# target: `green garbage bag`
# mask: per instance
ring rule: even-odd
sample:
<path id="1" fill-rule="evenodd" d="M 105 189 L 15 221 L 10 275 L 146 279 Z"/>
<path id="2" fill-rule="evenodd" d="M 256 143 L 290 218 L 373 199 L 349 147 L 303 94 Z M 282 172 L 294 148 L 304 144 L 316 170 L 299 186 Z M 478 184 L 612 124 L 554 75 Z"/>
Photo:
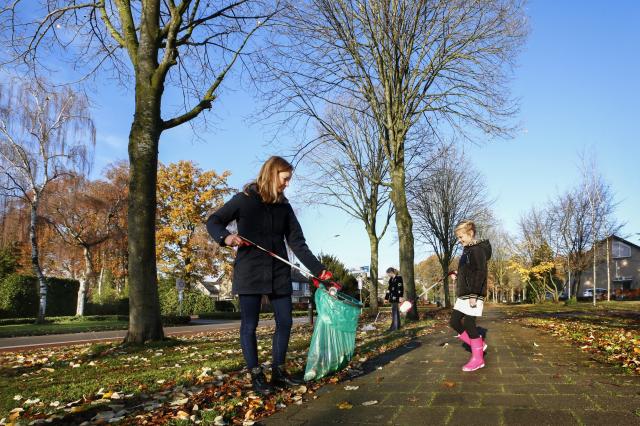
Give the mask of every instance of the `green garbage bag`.
<path id="1" fill-rule="evenodd" d="M 317 380 L 332 372 L 340 370 L 348 364 L 353 355 L 355 347 L 355 339 L 359 316 L 363 305 L 357 300 L 342 293 L 332 295 L 321 286 L 315 293 L 315 302 L 317 310 L 317 318 L 309 349 L 304 378 L 306 380 Z"/>

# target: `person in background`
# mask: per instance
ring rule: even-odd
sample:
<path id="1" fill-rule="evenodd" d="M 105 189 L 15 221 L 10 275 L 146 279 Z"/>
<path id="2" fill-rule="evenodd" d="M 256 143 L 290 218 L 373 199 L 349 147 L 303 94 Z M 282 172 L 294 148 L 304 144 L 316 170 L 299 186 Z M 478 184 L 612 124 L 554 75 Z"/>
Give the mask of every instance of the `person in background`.
<path id="1" fill-rule="evenodd" d="M 469 372 L 484 367 L 484 352 L 486 346 L 477 329 L 476 318 L 482 316 L 483 304 L 487 289 L 488 262 L 492 253 L 492 249 L 488 240 L 476 240 L 476 225 L 471 221 L 463 221 L 455 229 L 456 236 L 463 249 L 458 268 L 457 275 L 453 275 L 457 280 L 457 299 L 455 303 L 449 325 L 458 332 L 458 338 L 469 345 L 472 353 L 469 362 L 462 367 L 463 371 Z"/>
<path id="2" fill-rule="evenodd" d="M 387 300 L 391 303 L 392 309 L 392 320 L 391 325 L 388 331 L 398 330 L 400 327 L 400 313 L 398 305 L 403 297 L 404 293 L 403 286 L 403 281 L 397 270 L 390 266 L 386 271 L 389 278 L 388 286 L 388 290 L 385 296 L 385 300 Z"/>
<path id="3" fill-rule="evenodd" d="M 241 316 L 240 341 L 244 358 L 251 375 L 254 391 L 266 396 L 274 392 L 274 386 L 298 386 L 302 381 L 288 375 L 285 369 L 285 361 L 292 325 L 292 290 L 291 267 L 251 245 L 245 238 L 287 259 L 286 243 L 301 262 L 316 276 L 323 280 L 330 280 L 332 276 L 308 248 L 300 225 L 284 193 L 292 178 L 293 166 L 281 157 L 273 156 L 263 164 L 256 180 L 251 182 L 208 218 L 207 229 L 212 238 L 221 246 L 238 247 L 234 265 L 232 292 L 239 297 Z M 276 326 L 272 344 L 272 378 L 269 384 L 258 361 L 256 330 L 258 324 L 262 295 L 267 295 L 274 312 Z M 236 221 L 238 234 L 231 234 L 226 228 L 232 221 Z"/>

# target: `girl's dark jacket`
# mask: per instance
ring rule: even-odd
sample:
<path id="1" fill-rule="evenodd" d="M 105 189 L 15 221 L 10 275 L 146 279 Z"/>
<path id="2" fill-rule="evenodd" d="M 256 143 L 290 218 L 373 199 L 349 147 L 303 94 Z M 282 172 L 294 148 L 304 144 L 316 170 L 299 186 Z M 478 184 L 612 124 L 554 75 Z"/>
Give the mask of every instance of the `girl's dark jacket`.
<path id="1" fill-rule="evenodd" d="M 487 286 L 488 262 L 491 257 L 492 249 L 488 240 L 482 240 L 475 243 L 465 246 L 459 262 L 457 280 L 457 296 L 461 297 L 473 295 L 483 298 L 486 294 Z"/>
<path id="2" fill-rule="evenodd" d="M 403 289 L 403 279 L 399 274 L 394 277 L 389 279 L 388 287 L 388 291 L 385 296 L 385 299 L 392 303 L 398 303 L 400 298 L 403 297 L 404 292 Z"/>
<path id="3" fill-rule="evenodd" d="M 300 225 L 291 206 L 286 198 L 281 202 L 271 204 L 263 202 L 254 183 L 247 186 L 244 191 L 237 194 L 209 217 L 206 225 L 209 233 L 218 244 L 225 246 L 224 240 L 230 233 L 226 228 L 230 222 L 236 220 L 238 234 L 286 259 L 288 258 L 285 244 L 285 240 L 296 256 L 315 276 L 319 275 L 325 268 L 311 252 L 307 245 Z M 242 246 L 238 248 L 234 266 L 232 293 L 237 294 L 268 294 L 287 295 L 292 294 L 291 267 L 253 246 Z"/>

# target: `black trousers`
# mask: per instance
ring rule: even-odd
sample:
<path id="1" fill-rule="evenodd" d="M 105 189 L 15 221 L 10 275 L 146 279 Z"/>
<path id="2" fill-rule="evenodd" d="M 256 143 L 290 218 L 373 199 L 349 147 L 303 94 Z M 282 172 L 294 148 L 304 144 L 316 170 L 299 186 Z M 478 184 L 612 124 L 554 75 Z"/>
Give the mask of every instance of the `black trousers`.
<path id="1" fill-rule="evenodd" d="M 253 295 L 239 295 L 241 315 L 240 340 L 243 353 L 248 369 L 258 367 L 258 356 L 256 330 L 259 320 L 262 295 L 257 294 Z M 272 362 L 273 366 L 284 365 L 292 326 L 292 301 L 290 295 L 279 296 L 273 295 L 268 295 L 269 299 L 274 311 L 275 321 L 276 325 L 272 343 Z"/>
<path id="2" fill-rule="evenodd" d="M 458 334 L 462 334 L 465 330 L 471 339 L 475 339 L 480 337 L 477 329 L 476 322 L 476 317 L 472 316 L 468 316 L 456 310 L 453 310 L 450 321 L 450 325 Z"/>
<path id="3" fill-rule="evenodd" d="M 390 328 L 392 330 L 396 330 L 400 328 L 401 321 L 400 320 L 400 314 L 399 307 L 397 302 L 391 304 L 392 308 L 392 322 Z"/>

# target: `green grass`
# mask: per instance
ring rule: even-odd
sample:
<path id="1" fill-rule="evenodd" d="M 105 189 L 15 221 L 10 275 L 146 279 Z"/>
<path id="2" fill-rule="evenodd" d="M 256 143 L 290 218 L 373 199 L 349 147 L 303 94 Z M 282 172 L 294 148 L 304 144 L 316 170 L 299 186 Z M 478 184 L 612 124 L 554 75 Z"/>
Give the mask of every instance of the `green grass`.
<path id="1" fill-rule="evenodd" d="M 128 321 L 112 320 L 105 320 L 101 321 L 80 321 L 58 322 L 39 324 L 28 324 L 6 325 L 0 326 L 0 337 L 6 337 L 29 336 L 57 334 L 86 332 L 95 331 L 118 330 L 126 329 L 128 326 Z"/>
<path id="2" fill-rule="evenodd" d="M 203 368 L 207 367 L 225 373 L 242 369 L 244 362 L 238 340 L 238 330 L 212 332 L 200 335 L 168 340 L 144 346 L 126 346 L 115 344 L 78 345 L 74 347 L 41 349 L 22 353 L 0 353 L 0 417 L 4 417 L 12 408 L 21 407 L 24 400 L 39 398 L 43 405 L 36 408 L 38 412 L 51 414 L 59 410 L 50 407 L 51 402 L 58 401 L 63 405 L 86 396 L 93 399 L 100 388 L 132 397 L 146 395 L 183 385 L 194 385 Z M 407 324 L 401 331 L 390 334 L 381 331 L 358 334 L 357 356 L 370 356 L 382 350 L 390 349 L 432 329 L 433 319 Z M 289 370 L 293 372 L 304 369 L 312 329 L 307 324 L 294 327 L 288 353 Z M 259 329 L 258 339 L 260 361 L 270 360 L 272 328 Z M 384 330 L 388 324 L 379 322 L 379 329 Z M 24 397 L 21 401 L 14 400 L 15 394 Z"/>

